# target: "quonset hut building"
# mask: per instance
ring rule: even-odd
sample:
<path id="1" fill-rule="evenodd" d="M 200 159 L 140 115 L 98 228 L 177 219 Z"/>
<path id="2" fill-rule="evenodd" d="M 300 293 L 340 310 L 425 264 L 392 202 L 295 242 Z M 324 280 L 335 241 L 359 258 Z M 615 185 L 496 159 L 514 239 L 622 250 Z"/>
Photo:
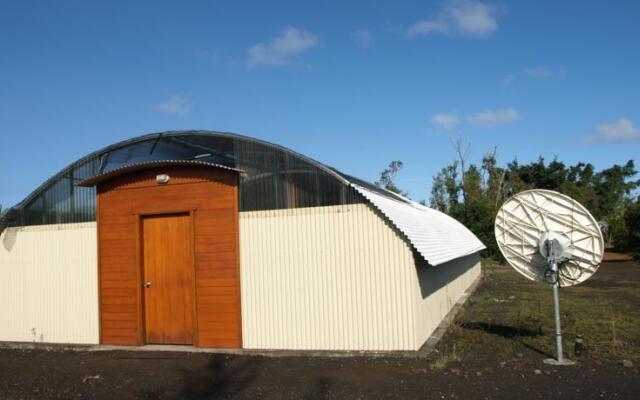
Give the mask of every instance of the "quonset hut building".
<path id="1" fill-rule="evenodd" d="M 418 350 L 468 287 L 479 277 L 481 242 L 461 224 L 446 215 L 338 171 L 286 148 L 236 134 L 202 131 L 180 131 L 146 135 L 106 147 L 77 161 L 51 178 L 0 218 L 0 341 L 135 345 L 152 343 L 224 348 L 344 350 Z"/>

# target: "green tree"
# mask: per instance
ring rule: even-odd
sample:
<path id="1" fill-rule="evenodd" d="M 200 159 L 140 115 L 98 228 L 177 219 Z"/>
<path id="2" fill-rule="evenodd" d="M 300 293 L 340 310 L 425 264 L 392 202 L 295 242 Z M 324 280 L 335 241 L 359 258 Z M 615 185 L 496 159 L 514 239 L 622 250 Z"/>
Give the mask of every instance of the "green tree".
<path id="1" fill-rule="evenodd" d="M 443 174 L 439 173 L 433 177 L 433 181 L 431 190 L 431 194 L 430 203 L 431 207 L 435 209 L 443 212 L 447 212 L 449 207 L 447 191 L 446 191 Z"/>
<path id="2" fill-rule="evenodd" d="M 461 156 L 460 145 L 453 144 L 458 160 L 442 169 L 434 178 L 431 193 L 431 206 L 449 214 L 460 221 L 482 240 L 487 247 L 486 255 L 501 258 L 494 236 L 493 223 L 498 210 L 502 204 L 509 196 L 524 190 L 537 188 L 553 190 L 569 195 L 587 207 L 597 220 L 608 222 L 613 244 L 628 251 L 638 251 L 639 224 L 638 217 L 640 206 L 631 200 L 631 195 L 640 185 L 640 180 L 633 180 L 637 173 L 632 159 L 623 165 L 615 165 L 597 172 L 592 164 L 581 162 L 568 166 L 556 158 L 547 163 L 542 157 L 528 164 L 521 164 L 515 159 L 504 167 L 498 166 L 495 148 L 484 156 L 480 167 L 470 163 L 467 168 L 460 168 L 461 177 L 457 174 L 458 162 L 465 159 Z"/>
<path id="3" fill-rule="evenodd" d="M 597 207 L 594 211 L 596 218 L 613 218 L 621 216 L 630 202 L 629 197 L 630 193 L 638 187 L 640 180 L 629 180 L 638 173 L 635 169 L 633 160 L 629 160 L 625 165 L 621 166 L 617 164 L 596 174 L 595 194 L 598 198 Z"/>
<path id="4" fill-rule="evenodd" d="M 451 210 L 450 215 L 464 225 L 470 230 L 484 243 L 487 248 L 482 255 L 493 257 L 498 259 L 502 259 L 494 234 L 494 222 L 496 214 L 496 210 L 484 198 L 477 201 L 467 202 L 459 204 Z"/>
<path id="5" fill-rule="evenodd" d="M 482 178 L 479 169 L 472 163 L 464 173 L 464 179 L 462 183 L 463 197 L 465 202 L 477 202 L 483 200 L 483 195 Z"/>
<path id="6" fill-rule="evenodd" d="M 430 201 L 431 207 L 443 212 L 448 213 L 459 202 L 460 186 L 457 173 L 458 165 L 457 161 L 454 161 L 453 163 L 445 167 L 437 174 L 433 178 L 433 183 L 431 191 L 431 197 Z"/>
<path id="7" fill-rule="evenodd" d="M 406 196 L 408 193 L 404 192 L 396 185 L 394 180 L 397 174 L 403 167 L 403 162 L 395 160 L 390 162 L 389 166 L 381 172 L 379 180 L 375 182 L 377 186 L 388 190 L 393 192 L 399 194 Z"/>
<path id="8" fill-rule="evenodd" d="M 640 257 L 640 195 L 634 203 L 630 204 L 626 209 L 623 216 L 624 226 L 624 230 L 621 239 L 621 248 L 626 251 L 634 253 L 636 257 Z"/>

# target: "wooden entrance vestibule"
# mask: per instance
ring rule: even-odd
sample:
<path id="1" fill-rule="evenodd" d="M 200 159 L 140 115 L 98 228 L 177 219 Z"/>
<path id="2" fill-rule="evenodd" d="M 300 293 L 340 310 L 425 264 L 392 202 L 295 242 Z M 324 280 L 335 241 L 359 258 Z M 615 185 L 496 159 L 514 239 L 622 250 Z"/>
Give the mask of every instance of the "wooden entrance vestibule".
<path id="1" fill-rule="evenodd" d="M 230 170 L 200 165 L 150 165 L 94 178 L 93 184 L 97 184 L 97 207 L 101 344 L 140 345 L 150 343 L 173 344 L 190 344 L 201 347 L 242 348 L 238 234 L 238 172 Z"/>

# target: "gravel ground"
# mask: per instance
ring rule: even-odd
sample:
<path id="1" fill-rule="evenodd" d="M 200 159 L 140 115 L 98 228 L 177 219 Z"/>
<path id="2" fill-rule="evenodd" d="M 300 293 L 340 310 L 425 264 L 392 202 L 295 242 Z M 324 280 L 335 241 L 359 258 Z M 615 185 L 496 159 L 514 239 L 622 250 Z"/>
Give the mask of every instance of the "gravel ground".
<path id="1" fill-rule="evenodd" d="M 614 345 L 596 345 L 596 339 L 607 338 L 608 324 L 602 325 L 603 332 L 595 332 L 588 352 L 573 367 L 550 367 L 540 361 L 549 355 L 552 338 L 546 324 L 540 333 L 520 325 L 521 312 L 513 312 L 513 307 L 527 307 L 525 293 L 529 301 L 549 297 L 534 285 L 529 293 L 525 281 L 506 268 L 494 266 L 491 274 L 471 298 L 434 352 L 428 356 L 419 358 L 394 357 L 272 357 L 202 353 L 119 351 L 72 351 L 57 349 L 0 349 L 0 399 L 217 399 L 234 398 L 257 399 L 391 398 L 412 399 L 640 399 L 639 343 L 634 322 L 640 289 L 640 265 L 636 261 L 615 261 L 606 262 L 583 290 L 567 291 L 563 298 L 568 307 L 580 308 L 586 295 L 593 304 L 614 298 L 630 324 L 619 324 Z M 513 287 L 522 300 L 503 292 Z M 506 301 L 495 301 L 496 292 L 505 296 Z M 581 328 L 580 324 L 568 323 L 568 330 Z M 631 366 L 622 366 L 622 358 L 631 362 Z"/>
<path id="2" fill-rule="evenodd" d="M 434 368 L 429 359 L 401 358 L 273 358 L 254 356 L 235 356 L 199 353 L 86 352 L 3 349 L 0 353 L 0 391 L 3 399 L 143 399 L 258 398 L 278 399 L 369 398 L 484 399 L 546 399 L 550 398 L 579 399 L 637 399 L 640 392 L 640 375 L 637 369 L 613 365 L 583 364 L 578 367 L 553 368 L 529 359 L 526 354 L 519 360 L 495 363 L 460 361 L 452 362 L 443 368 Z"/>

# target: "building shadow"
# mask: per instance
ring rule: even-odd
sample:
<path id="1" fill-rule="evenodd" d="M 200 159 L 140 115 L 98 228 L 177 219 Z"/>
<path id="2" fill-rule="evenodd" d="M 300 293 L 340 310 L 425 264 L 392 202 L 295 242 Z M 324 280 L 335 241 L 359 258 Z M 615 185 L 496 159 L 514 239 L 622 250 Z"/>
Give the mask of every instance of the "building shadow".
<path id="1" fill-rule="evenodd" d="M 138 397 L 142 399 L 214 399 L 243 398 L 248 397 L 247 392 L 258 377 L 260 369 L 264 361 L 261 357 L 242 357 L 241 359 L 229 358 L 222 356 L 214 356 L 207 364 L 205 368 L 201 368 L 196 370 L 183 368 L 180 372 L 182 376 L 183 387 L 176 394 L 168 394 L 162 391 L 158 392 L 151 390 L 141 392 Z"/>
<path id="2" fill-rule="evenodd" d="M 522 346 L 523 346 L 531 351 L 536 353 L 546 358 L 555 358 L 555 355 L 538 348 L 527 343 L 521 342 Z"/>
<path id="3" fill-rule="evenodd" d="M 301 399 L 326 399 L 334 396 L 330 396 L 331 384 L 331 380 L 326 377 L 321 377 L 314 382 L 311 386 L 301 397 Z"/>
<path id="4" fill-rule="evenodd" d="M 464 329 L 471 330 L 478 330 L 505 338 L 528 337 L 533 337 L 540 336 L 543 334 L 539 330 L 535 330 L 523 327 L 518 327 L 482 322 L 466 322 L 459 325 Z"/>
<path id="5" fill-rule="evenodd" d="M 544 333 L 539 329 L 536 330 L 523 327 L 517 327 L 498 324 L 479 322 L 469 322 L 460 324 L 460 327 L 464 329 L 481 331 L 507 339 L 513 339 L 544 336 Z M 553 355 L 533 345 L 522 340 L 516 340 L 517 343 L 525 348 L 546 358 L 552 358 Z"/>
<path id="6" fill-rule="evenodd" d="M 232 363 L 232 360 L 221 357 L 217 357 L 210 361 L 207 367 L 204 371 L 197 373 L 190 371 L 185 371 L 185 384 L 180 398 L 187 399 L 214 398 L 224 398 L 234 396 L 240 396 L 247 391 L 250 385 L 257 377 L 259 368 L 263 361 L 261 358 L 243 358 L 236 363 Z"/>
<path id="7" fill-rule="evenodd" d="M 414 249 L 413 253 L 417 276 L 420 287 L 421 295 L 423 299 L 428 297 L 449 284 L 465 273 L 470 269 L 477 265 L 480 260 L 478 254 L 468 255 L 437 266 L 429 265 Z"/>

